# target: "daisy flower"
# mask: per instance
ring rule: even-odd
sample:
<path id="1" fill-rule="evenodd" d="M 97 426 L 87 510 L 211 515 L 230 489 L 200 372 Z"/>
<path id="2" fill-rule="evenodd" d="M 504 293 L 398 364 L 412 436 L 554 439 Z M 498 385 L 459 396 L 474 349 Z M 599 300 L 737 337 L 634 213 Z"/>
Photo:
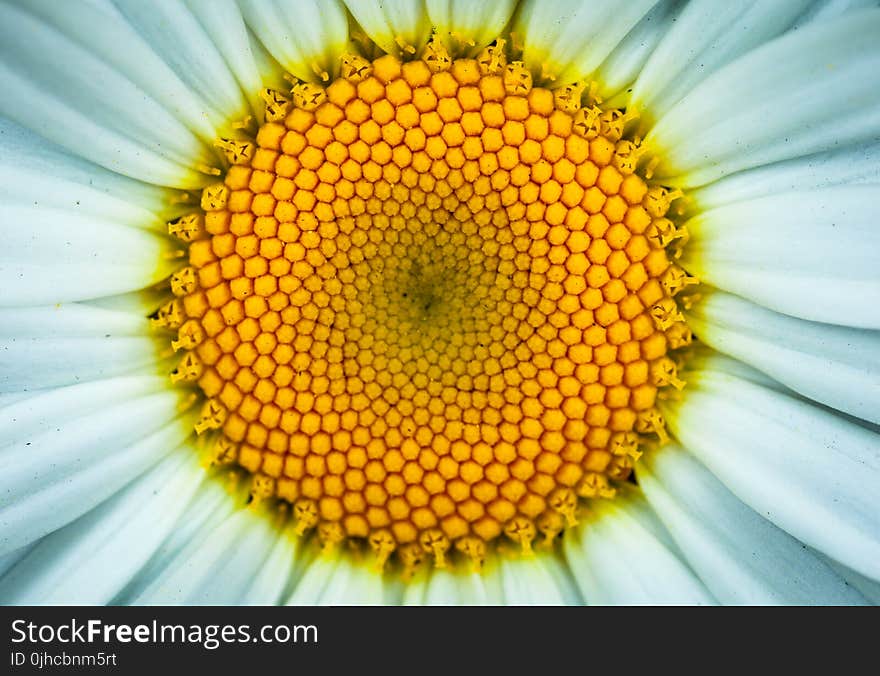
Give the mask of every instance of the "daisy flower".
<path id="1" fill-rule="evenodd" d="M 0 287 L 0 601 L 14 603 L 862 604 L 880 601 L 880 233 L 872 216 L 880 195 L 880 11 L 874 1 L 514 0 L 154 0 L 7 0 L 0 4 Z"/>

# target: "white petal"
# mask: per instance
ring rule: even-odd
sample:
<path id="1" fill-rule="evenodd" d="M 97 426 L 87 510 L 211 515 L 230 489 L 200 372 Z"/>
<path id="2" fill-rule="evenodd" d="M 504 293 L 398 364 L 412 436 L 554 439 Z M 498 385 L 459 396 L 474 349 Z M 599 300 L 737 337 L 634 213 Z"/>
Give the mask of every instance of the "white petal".
<path id="1" fill-rule="evenodd" d="M 646 63 L 633 87 L 630 105 L 655 120 L 661 118 L 666 112 L 708 76 L 740 56 L 786 31 L 810 4 L 811 0 L 791 0 L 781 3 L 775 0 L 752 0 L 719 4 L 716 0 L 695 0 L 685 6 Z"/>
<path id="2" fill-rule="evenodd" d="M 112 296 L 104 296 L 84 301 L 81 304 L 114 312 L 133 314 L 143 317 L 149 316 L 173 298 L 169 288 L 165 286 L 147 288 Z"/>
<path id="3" fill-rule="evenodd" d="M 693 212 L 704 211 L 728 204 L 786 192 L 801 191 L 811 191 L 839 185 L 880 184 L 880 143 L 873 142 L 806 156 L 759 167 L 727 176 L 706 186 L 688 193 L 688 209 Z"/>
<path id="4" fill-rule="evenodd" d="M 845 579 L 849 585 L 855 589 L 875 605 L 880 606 L 880 581 L 871 580 L 840 564 L 826 557 L 822 557 L 830 567 L 837 571 L 839 575 Z M 821 557 L 821 553 L 816 555 Z"/>
<path id="5" fill-rule="evenodd" d="M 699 361 L 700 371 L 684 373 L 688 388 L 680 401 L 660 403 L 673 434 L 744 503 L 798 539 L 866 575 L 880 580 L 880 491 L 880 435 L 797 398 L 715 369 L 712 358 Z"/>
<path id="6" fill-rule="evenodd" d="M 574 578 L 587 602 L 591 604 L 713 604 L 713 598 L 690 569 L 651 532 L 651 527 L 643 524 L 640 510 L 634 510 L 626 504 L 626 497 L 596 505 L 596 513 L 588 516 L 586 522 L 575 531 L 567 533 L 563 539 L 564 551 Z"/>
<path id="7" fill-rule="evenodd" d="M 265 47 L 284 69 L 304 80 L 326 79 L 339 72 L 341 54 L 345 51 L 348 40 L 348 20 L 343 7 L 335 0 L 298 0 L 295 4 L 281 0 L 240 0 L 241 10 L 248 24 Z"/>
<path id="8" fill-rule="evenodd" d="M 557 588 L 561 594 L 562 600 L 566 605 L 579 606 L 586 605 L 587 603 L 580 590 L 567 563 L 562 556 L 556 554 L 543 558 L 543 564 L 546 570 L 555 582 Z"/>
<path id="9" fill-rule="evenodd" d="M 263 110 L 263 103 L 259 95 L 260 90 L 264 85 L 252 50 L 248 31 L 239 7 L 234 0 L 185 0 L 190 10 L 198 19 L 202 27 L 214 43 L 250 104 L 253 113 L 258 114 Z"/>
<path id="10" fill-rule="evenodd" d="M 634 26 L 607 57 L 597 71 L 596 76 L 599 82 L 599 94 L 604 99 L 610 99 L 635 81 L 656 46 L 676 20 L 682 4 L 675 0 L 661 0 Z M 628 95 L 619 104 L 621 108 L 628 106 Z M 617 101 L 605 101 L 607 106 L 616 107 Z"/>
<path id="11" fill-rule="evenodd" d="M 129 400 L 150 396 L 168 389 L 168 382 L 166 378 L 141 376 L 116 378 L 105 381 L 43 391 L 37 396 L 24 399 L 0 410 L 0 449 L 17 442 L 23 444 L 31 439 L 63 424 L 74 423 L 96 412 L 101 412 L 112 405 Z"/>
<path id="12" fill-rule="evenodd" d="M 727 205 L 700 214 L 686 223 L 691 236 L 681 261 L 688 270 L 713 286 L 737 294 L 773 310 L 810 320 L 864 328 L 880 328 L 880 267 L 877 263 L 880 249 L 880 229 L 875 227 L 874 206 L 880 198 L 880 185 L 837 186 L 810 192 L 790 192 Z"/>
<path id="13" fill-rule="evenodd" d="M 4 428 L 0 450 L 0 493 L 3 497 L 0 519 L 3 525 L 0 553 L 12 551 L 66 524 L 97 505 L 181 443 L 191 432 L 192 420 L 179 417 L 180 393 L 158 385 L 164 379 L 140 377 L 115 379 L 55 390 L 14 404 L 0 411 L 0 428 Z"/>
<path id="14" fill-rule="evenodd" d="M 560 84 L 577 81 L 592 73 L 651 9 L 658 0 L 633 0 L 623 3 L 612 0 L 562 0 L 549 4 L 541 0 L 524 0 L 520 5 L 514 24 L 514 32 L 524 40 L 523 59 L 528 67 L 535 73 L 543 72 L 554 75 Z"/>
<path id="15" fill-rule="evenodd" d="M 34 337 L 47 338 L 97 338 L 109 335 L 119 337 L 125 336 L 129 337 L 142 336 L 149 331 L 144 316 L 133 313 L 107 310 L 79 304 L 60 305 L 7 309 L 0 309 L 0 338 Z"/>
<path id="16" fill-rule="evenodd" d="M 241 595 L 240 603 L 244 605 L 277 605 L 281 603 L 284 597 L 284 593 L 290 583 L 296 561 L 296 543 L 291 541 L 289 537 L 282 536 L 276 538 L 275 544 L 269 555 L 253 578 L 249 586 Z"/>
<path id="17" fill-rule="evenodd" d="M 704 80 L 661 118 L 645 140 L 645 145 L 655 151 L 660 161 L 654 177 L 676 185 L 699 186 L 736 171 L 872 139 L 880 132 L 880 39 L 880 9 L 852 12 L 831 21 L 818 21 L 783 36 L 743 56 Z"/>
<path id="18" fill-rule="evenodd" d="M 246 30 L 249 44 L 257 69 L 260 74 L 263 86 L 282 91 L 291 91 L 291 85 L 290 76 L 285 68 L 279 63 L 274 58 L 260 41 L 250 26 L 246 26 Z M 258 103 L 264 106 L 262 99 Z"/>
<path id="19" fill-rule="evenodd" d="M 216 137 L 216 132 L 206 112 L 207 104 L 162 60 L 149 43 L 127 20 L 111 0 L 91 0 L 83 5 L 61 11 L 53 0 L 27 0 L 27 10 L 68 37 L 74 42 L 92 52 L 96 57 L 112 67 L 155 100 L 205 142 L 209 143 Z M 118 49 L 121 43 L 125 43 L 126 49 Z M 22 0 L 14 0 L 23 5 Z"/>
<path id="20" fill-rule="evenodd" d="M 431 24 L 423 0 L 385 0 L 378 2 L 371 0 L 344 0 L 353 17 L 375 43 L 386 53 L 397 55 L 418 50 L 427 42 L 431 32 Z"/>
<path id="21" fill-rule="evenodd" d="M 759 515 L 729 492 L 708 470 L 678 446 L 669 444 L 646 456 L 638 466 L 638 481 L 648 500 L 678 543 L 690 564 L 718 601 L 730 604 L 775 604 L 820 605 L 865 603 L 863 598 L 847 586 L 844 580 L 794 538 Z"/>
<path id="22" fill-rule="evenodd" d="M 13 391 L 41 387 L 56 387 L 102 379 L 134 372 L 157 372 L 157 342 L 148 337 L 108 337 L 104 338 L 62 338 L 58 339 L 24 338 L 0 339 L 0 391 Z M 0 309 L 0 317 L 9 312 Z"/>
<path id="23" fill-rule="evenodd" d="M 271 525 L 269 516 L 249 509 L 238 509 L 217 525 L 203 537 L 192 541 L 190 546 L 184 547 L 152 581 L 145 591 L 137 597 L 136 603 L 182 605 L 237 605 L 248 591 L 282 533 Z M 297 546 L 289 539 L 288 557 L 293 561 Z"/>
<path id="24" fill-rule="evenodd" d="M 197 490 L 181 511 L 180 515 L 154 554 L 125 588 L 114 599 L 113 603 L 130 605 L 145 602 L 139 600 L 155 581 L 161 578 L 181 553 L 195 549 L 208 538 L 215 528 L 229 517 L 241 502 L 237 496 L 231 494 L 222 480 L 217 477 L 207 477 L 207 480 L 200 482 Z M 199 466 L 198 471 L 205 476 L 205 470 Z"/>
<path id="25" fill-rule="evenodd" d="M 668 551 L 681 561 L 686 561 L 676 542 L 656 513 L 640 493 L 627 492 L 626 497 L 626 506 L 640 526 L 645 529 Z"/>
<path id="26" fill-rule="evenodd" d="M 385 601 L 385 593 L 382 575 L 367 565 L 353 562 L 346 554 L 335 553 L 327 555 L 319 555 L 307 564 L 291 595 L 286 601 L 286 605 L 294 606 L 305 605 L 382 605 Z"/>
<path id="27" fill-rule="evenodd" d="M 224 47 L 214 43 L 197 18 L 181 0 L 156 0 L 148 4 L 135 0 L 113 0 L 120 12 L 189 89 L 205 103 L 205 109 L 215 129 L 224 129 L 233 119 L 242 119 L 250 113 L 249 106 L 238 84 L 219 50 Z M 219 9 L 223 4 L 214 2 Z"/>
<path id="28" fill-rule="evenodd" d="M 167 535 L 205 474 L 185 449 L 179 449 L 117 494 L 74 522 L 42 539 L 19 564 L 0 580 L 0 598 L 5 603 L 21 605 L 46 603 L 57 604 L 106 604 L 112 600 L 146 562 Z"/>
<path id="29" fill-rule="evenodd" d="M 799 18 L 796 24 L 796 28 L 813 21 L 826 21 L 841 15 L 846 12 L 878 6 L 876 0 L 818 0 Z"/>
<path id="30" fill-rule="evenodd" d="M 702 341 L 720 351 L 753 365 L 785 385 L 805 396 L 844 412 L 880 424 L 880 332 L 805 321 L 771 311 L 729 294 L 708 291 L 701 294 L 701 300 L 685 313 L 690 326 Z"/>
<path id="31" fill-rule="evenodd" d="M 427 11 L 430 22 L 439 37 L 451 48 L 459 46 L 465 41 L 472 41 L 471 51 L 475 51 L 489 44 L 498 37 L 510 20 L 517 4 L 516 0 L 498 0 L 486 3 L 473 2 L 469 0 L 426 0 Z"/>
<path id="32" fill-rule="evenodd" d="M 403 602 L 406 605 L 421 605 L 440 606 L 463 605 L 473 606 L 480 605 L 501 605 L 505 602 L 501 590 L 497 564 L 488 562 L 482 572 L 452 572 L 442 569 L 435 569 L 421 574 L 417 579 L 405 582 Z"/>
<path id="33" fill-rule="evenodd" d="M 0 196 L 5 204 L 36 205 L 62 208 L 84 215 L 96 217 L 102 220 L 139 227 L 164 227 L 163 218 L 164 212 L 170 205 L 170 191 L 119 175 L 66 152 L 34 133 L 4 118 L 0 118 Z"/>
<path id="34" fill-rule="evenodd" d="M 503 599 L 505 605 L 570 605 L 579 603 L 580 599 L 572 596 L 570 590 L 560 586 L 559 581 L 550 569 L 556 562 L 551 563 L 549 556 L 536 556 L 522 559 L 513 559 L 499 558 L 498 571 Z"/>
<path id="35" fill-rule="evenodd" d="M 61 209 L 0 205 L 0 229 L 4 244 L 0 252 L 0 284 L 5 290 L 0 306 L 16 306 L 39 305 L 80 300 L 137 290 L 156 283 L 169 276 L 182 263 L 172 255 L 177 246 L 169 238 L 147 231 L 99 221 L 93 218 Z"/>
<path id="36" fill-rule="evenodd" d="M 0 585 L 2 585 L 2 578 L 8 571 L 12 569 L 23 559 L 28 555 L 31 550 L 35 547 L 37 543 L 32 544 L 0 556 Z M 12 604 L 1 595 L 0 596 L 0 603 L 5 604 Z"/>
<path id="37" fill-rule="evenodd" d="M 54 3 L 28 3 L 27 10 L 6 6 L 0 7 L 0 80 L 4 86 L 4 95 L 0 101 L 0 112 L 75 153 L 119 173 L 160 185 L 188 188 L 203 185 L 206 178 L 192 168 L 211 159 L 206 148 L 181 120 L 180 111 L 172 111 L 143 90 L 141 81 L 133 81 L 129 76 L 138 65 L 137 56 L 144 59 L 139 66 L 142 71 L 150 53 L 129 27 L 105 13 L 86 6 L 69 6 L 68 11 L 58 11 Z M 121 39 L 126 41 L 126 50 L 117 49 Z M 117 56 L 111 55 L 110 44 Z"/>
<path id="38" fill-rule="evenodd" d="M 733 377 L 753 383 L 767 389 L 772 389 L 787 395 L 792 394 L 791 390 L 769 376 L 744 362 L 734 359 L 703 345 L 697 343 L 688 355 L 686 365 L 688 372 L 695 372 L 706 368 L 726 374 Z"/>
<path id="39" fill-rule="evenodd" d="M 137 371 L 157 373 L 161 342 L 152 336 L 148 320 L 144 317 L 80 305 L 72 305 L 31 308 L 0 309 L 0 392 L 5 392 L 63 386 Z"/>
<path id="40" fill-rule="evenodd" d="M 0 410 L 19 402 L 29 399 L 44 393 L 41 390 L 37 389 L 32 391 L 8 393 L 0 392 Z"/>

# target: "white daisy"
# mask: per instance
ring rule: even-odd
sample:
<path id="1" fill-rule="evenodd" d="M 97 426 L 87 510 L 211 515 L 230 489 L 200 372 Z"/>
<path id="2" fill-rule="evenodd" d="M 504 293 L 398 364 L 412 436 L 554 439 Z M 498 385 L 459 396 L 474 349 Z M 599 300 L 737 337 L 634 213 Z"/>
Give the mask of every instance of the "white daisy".
<path id="1" fill-rule="evenodd" d="M 0 3 L 0 287 L 0 600 L 6 603 L 444 604 L 691 603 L 863 604 L 880 602 L 880 237 L 870 218 L 880 191 L 880 10 L 873 1 L 562 1 L 316 0 L 7 1 Z"/>

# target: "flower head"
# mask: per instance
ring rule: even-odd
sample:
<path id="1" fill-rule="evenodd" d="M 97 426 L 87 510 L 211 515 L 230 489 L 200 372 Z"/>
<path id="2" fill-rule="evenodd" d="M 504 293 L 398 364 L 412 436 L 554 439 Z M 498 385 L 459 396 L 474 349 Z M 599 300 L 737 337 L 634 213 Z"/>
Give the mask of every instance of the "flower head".
<path id="1" fill-rule="evenodd" d="M 880 504 L 878 240 L 867 216 L 877 194 L 879 10 L 848 10 L 826 3 L 595 3 L 335 2 L 244 0 L 220 4 L 191 0 L 150 7 L 120 0 L 114 8 L 32 2 L 2 6 L 0 157 L 6 246 L 0 256 L 4 349 L 0 417 L 4 490 L 1 594 L 13 602 L 679 602 L 858 603 L 877 599 Z"/>

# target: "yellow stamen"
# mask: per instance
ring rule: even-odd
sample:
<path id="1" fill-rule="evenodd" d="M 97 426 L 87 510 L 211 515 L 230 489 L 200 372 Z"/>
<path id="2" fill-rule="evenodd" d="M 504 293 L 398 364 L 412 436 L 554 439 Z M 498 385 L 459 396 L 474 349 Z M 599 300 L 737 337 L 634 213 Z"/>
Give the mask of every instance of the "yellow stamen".
<path id="1" fill-rule="evenodd" d="M 381 572 L 385 567 L 388 560 L 395 551 L 397 544 L 393 536 L 389 530 L 385 529 L 379 529 L 371 533 L 368 540 L 370 545 L 376 554 L 376 569 Z"/>
<path id="2" fill-rule="evenodd" d="M 425 48 L 422 58 L 432 72 L 436 73 L 448 70 L 452 63 L 452 59 L 446 47 L 435 34 Z"/>
<path id="3" fill-rule="evenodd" d="M 178 238 L 187 243 L 203 238 L 206 234 L 204 228 L 204 215 L 200 213 L 194 213 L 181 216 L 171 221 L 167 225 L 169 234 Z"/>
<path id="4" fill-rule="evenodd" d="M 203 406 L 199 420 L 195 424 L 195 430 L 198 435 L 210 430 L 220 429 L 225 422 L 228 414 L 227 410 L 223 404 L 214 399 L 208 399 Z"/>
<path id="5" fill-rule="evenodd" d="M 523 555 L 531 555 L 533 552 L 531 544 L 535 536 L 535 525 L 532 521 L 522 517 L 516 517 L 509 522 L 505 527 L 504 532 L 509 538 L 520 545 L 522 550 Z"/>
<path id="6" fill-rule="evenodd" d="M 436 568 L 446 568 L 446 554 L 450 547 L 450 541 L 441 530 L 434 528 L 422 532 L 420 539 L 420 543 L 425 551 L 434 557 L 434 564 Z"/>
<path id="7" fill-rule="evenodd" d="M 263 474 L 257 474 L 252 477 L 250 494 L 251 498 L 251 506 L 254 507 L 258 505 L 262 502 L 274 496 L 275 488 L 275 481 L 273 478 Z"/>
<path id="8" fill-rule="evenodd" d="M 317 505 L 314 500 L 306 498 L 297 500 L 294 506 L 294 517 L 296 521 L 296 525 L 295 530 L 298 535 L 302 535 L 317 526 L 319 521 Z"/>
<path id="9" fill-rule="evenodd" d="M 543 534 L 545 539 L 541 542 L 539 546 L 544 549 L 549 549 L 554 546 L 556 537 L 562 532 L 566 526 L 566 518 L 558 511 L 546 511 L 537 519 L 536 524 L 539 531 Z"/>
<path id="10" fill-rule="evenodd" d="M 249 164 L 253 158 L 255 146 L 252 142 L 225 138 L 221 138 L 216 141 L 214 145 L 221 150 L 229 163 L 234 165 L 245 164 Z"/>
<path id="11" fill-rule="evenodd" d="M 207 466 L 222 465 L 231 465 L 236 462 L 238 455 L 238 445 L 233 442 L 224 435 L 219 435 L 208 453 L 205 457 L 205 463 Z"/>
<path id="12" fill-rule="evenodd" d="M 486 552 L 485 541 L 477 537 L 471 536 L 466 536 L 458 540 L 455 545 L 457 550 L 470 560 L 471 564 L 471 568 L 473 572 L 480 572 L 484 563 Z"/>
<path id="13" fill-rule="evenodd" d="M 583 92 L 586 87 L 586 83 L 580 82 L 564 86 L 554 90 L 554 101 L 557 109 L 567 113 L 573 114 L 581 109 L 581 99 Z"/>
<path id="14" fill-rule="evenodd" d="M 399 556 L 404 569 L 402 576 L 405 581 L 411 579 L 424 560 L 424 551 L 421 546 L 415 543 L 410 543 L 399 548 Z"/>
<path id="15" fill-rule="evenodd" d="M 507 65 L 504 71 L 504 82 L 505 90 L 508 94 L 524 96 L 530 92 L 532 87 L 532 75 L 522 62 L 518 61 Z"/>
<path id="16" fill-rule="evenodd" d="M 322 544 L 322 553 L 328 554 L 335 550 L 338 545 L 345 540 L 346 535 L 342 527 L 339 522 L 321 522 L 318 527 L 318 534 L 319 540 Z"/>
<path id="17" fill-rule="evenodd" d="M 478 56 L 477 61 L 482 75 L 498 75 L 504 70 L 507 64 L 507 59 L 504 50 L 505 40 L 499 38 L 494 44 L 484 48 Z"/>
<path id="18" fill-rule="evenodd" d="M 266 122 L 274 122 L 283 121 L 286 117 L 292 104 L 291 100 L 276 90 L 266 88 L 260 91 L 261 97 L 265 103 L 265 111 L 264 116 Z"/>
<path id="19" fill-rule="evenodd" d="M 196 382 L 203 375 L 204 367 L 194 352 L 187 352 L 184 356 L 174 371 L 170 375 L 172 383 L 191 382 Z"/>

